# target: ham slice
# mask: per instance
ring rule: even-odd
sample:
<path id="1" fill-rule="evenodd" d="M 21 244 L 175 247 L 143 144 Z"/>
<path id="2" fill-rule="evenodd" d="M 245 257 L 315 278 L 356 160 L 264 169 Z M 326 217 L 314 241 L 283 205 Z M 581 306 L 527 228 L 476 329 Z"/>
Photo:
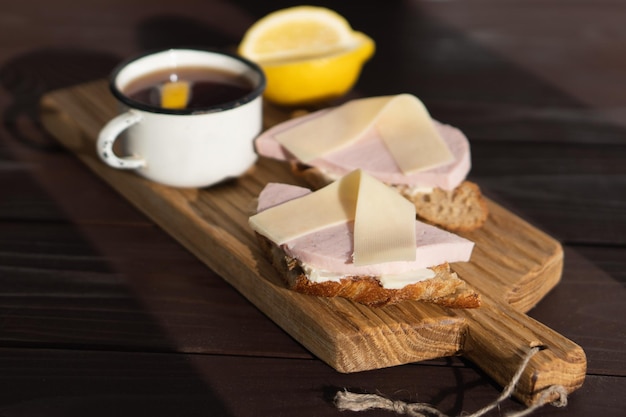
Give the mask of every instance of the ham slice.
<path id="1" fill-rule="evenodd" d="M 379 276 L 385 274 L 398 274 L 434 266 L 445 263 L 469 261 L 473 249 L 474 243 L 464 238 L 421 222 L 416 221 L 416 260 L 409 262 L 390 262 L 356 267 L 352 262 L 353 242 L 353 222 L 348 222 L 318 231 L 287 242 L 282 247 L 286 254 L 314 268 L 340 274 L 359 276 Z M 259 196 L 257 208 L 259 212 L 293 199 L 303 196 L 311 192 L 306 188 L 286 184 L 270 183 L 262 191 Z"/>
<path id="2" fill-rule="evenodd" d="M 359 168 L 381 181 L 388 184 L 401 184 L 416 188 L 433 188 L 437 187 L 446 190 L 451 190 L 455 188 L 465 179 L 471 168 L 470 146 L 466 137 L 460 130 L 433 120 L 436 128 L 454 156 L 454 161 L 439 167 L 407 175 L 401 171 L 375 128 L 370 129 L 355 143 L 345 148 L 333 152 L 307 163 L 332 177 L 340 177 Z M 306 121 L 314 120 L 329 110 L 325 109 L 304 116 L 286 121 L 267 130 L 255 140 L 255 147 L 259 155 L 274 159 L 289 161 L 297 160 L 286 149 L 275 140 L 275 135 Z"/>

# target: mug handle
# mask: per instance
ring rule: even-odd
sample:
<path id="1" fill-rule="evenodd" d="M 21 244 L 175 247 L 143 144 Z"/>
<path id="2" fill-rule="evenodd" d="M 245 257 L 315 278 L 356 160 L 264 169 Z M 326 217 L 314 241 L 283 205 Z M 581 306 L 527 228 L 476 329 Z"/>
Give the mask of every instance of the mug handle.
<path id="1" fill-rule="evenodd" d="M 114 142 L 123 131 L 135 124 L 139 122 L 142 118 L 141 114 L 133 110 L 129 110 L 117 116 L 109 121 L 102 129 L 99 134 L 97 142 L 97 152 L 100 158 L 111 167 L 122 169 L 136 169 L 145 166 L 146 164 L 144 159 L 133 156 L 121 158 L 115 155 L 113 149 Z"/>

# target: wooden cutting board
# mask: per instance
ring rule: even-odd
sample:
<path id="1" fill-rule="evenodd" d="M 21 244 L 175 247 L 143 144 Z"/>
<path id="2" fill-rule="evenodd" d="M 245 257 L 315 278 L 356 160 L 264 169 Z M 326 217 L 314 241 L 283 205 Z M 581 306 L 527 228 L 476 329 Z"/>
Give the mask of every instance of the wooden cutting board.
<path id="1" fill-rule="evenodd" d="M 540 346 L 545 348 L 533 357 L 516 387 L 515 397 L 530 405 L 544 389 L 555 384 L 563 385 L 570 393 L 583 384 L 586 368 L 586 356 L 579 346 L 547 327 L 525 315 L 560 280 L 563 262 L 563 250 L 557 241 L 493 202 L 489 201 L 490 217 L 483 229 L 464 235 L 477 243 L 470 263 L 453 264 L 453 269 L 482 294 L 483 304 L 479 309 L 454 310 L 417 302 L 406 302 L 381 308 L 370 308 L 341 299 L 327 299 L 302 295 L 288 290 L 259 247 L 247 220 L 253 210 L 256 197 L 265 184 L 271 181 L 304 185 L 291 174 L 285 163 L 262 159 L 241 178 L 206 189 L 175 189 L 147 181 L 131 172 L 112 169 L 100 162 L 94 149 L 99 130 L 117 111 L 117 104 L 109 92 L 106 81 L 102 80 L 52 92 L 41 100 L 41 115 L 45 128 L 98 175 L 228 282 L 281 327 L 318 357 L 340 372 L 354 372 L 391 366 L 451 355 L 462 355 L 475 363 L 501 385 L 506 385 L 531 347 Z M 267 127 L 286 119 L 288 115 L 266 104 L 264 119 Z"/>

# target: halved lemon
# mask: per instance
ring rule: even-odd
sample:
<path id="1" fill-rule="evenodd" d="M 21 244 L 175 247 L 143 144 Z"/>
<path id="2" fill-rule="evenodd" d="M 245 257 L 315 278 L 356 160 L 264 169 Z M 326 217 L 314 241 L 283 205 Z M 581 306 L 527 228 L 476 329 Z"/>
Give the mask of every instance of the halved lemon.
<path id="1" fill-rule="evenodd" d="M 257 63 L 265 70 L 267 81 L 265 97 L 278 104 L 287 105 L 307 104 L 334 98 L 343 95 L 352 87 L 359 77 L 363 63 L 374 53 L 375 46 L 373 40 L 362 33 L 354 31 L 344 17 L 329 9 L 311 6 L 298 6 L 273 12 L 258 21 L 248 29 L 239 46 L 239 54 Z"/>

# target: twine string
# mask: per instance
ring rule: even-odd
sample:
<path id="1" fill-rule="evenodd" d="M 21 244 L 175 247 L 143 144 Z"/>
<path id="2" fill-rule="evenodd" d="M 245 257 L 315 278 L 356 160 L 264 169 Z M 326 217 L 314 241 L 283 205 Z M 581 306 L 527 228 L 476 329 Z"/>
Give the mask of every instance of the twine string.
<path id="1" fill-rule="evenodd" d="M 427 403 L 408 403 L 401 401 L 394 401 L 375 394 L 358 394 L 347 391 L 339 391 L 335 398 L 335 403 L 338 409 L 342 411 L 346 410 L 355 411 L 363 411 L 376 408 L 392 411 L 400 415 L 406 415 L 412 417 L 426 417 L 430 416 L 441 417 L 449 417 Z"/>
<path id="2" fill-rule="evenodd" d="M 396 414 L 414 417 L 450 417 L 429 404 L 425 403 L 408 403 L 401 401 L 394 401 L 377 394 L 358 394 L 345 390 L 336 392 L 335 405 L 339 410 L 362 411 L 373 409 L 382 409 L 395 412 Z M 533 347 L 525 356 L 513 377 L 496 400 L 486 406 L 471 414 L 463 414 L 464 417 L 481 417 L 496 407 L 511 396 L 525 369 L 533 356 L 540 351 L 542 347 Z M 522 417 L 528 415 L 549 402 L 556 407 L 563 407 L 567 405 L 567 391 L 562 385 L 554 385 L 545 389 L 533 404 L 526 409 L 508 414 L 507 417 Z M 556 396 L 556 400 L 550 401 Z"/>

